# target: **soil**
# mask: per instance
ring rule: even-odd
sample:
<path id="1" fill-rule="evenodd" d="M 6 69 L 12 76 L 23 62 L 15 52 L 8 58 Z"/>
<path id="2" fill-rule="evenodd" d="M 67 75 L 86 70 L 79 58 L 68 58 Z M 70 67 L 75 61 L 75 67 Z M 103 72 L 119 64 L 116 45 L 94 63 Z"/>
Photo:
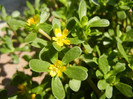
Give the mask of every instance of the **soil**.
<path id="1" fill-rule="evenodd" d="M 6 89 L 8 93 L 8 97 L 14 94 L 14 92 L 15 94 L 17 90 L 16 86 L 12 86 L 11 87 L 10 82 L 13 76 L 16 72 L 17 71 L 22 71 L 26 74 L 31 75 L 32 73 L 30 69 L 24 69 L 24 65 L 25 66 L 28 64 L 22 57 L 25 55 L 33 56 L 35 53 L 36 52 L 16 52 L 17 55 L 19 55 L 19 63 L 17 64 L 13 64 L 11 57 L 9 54 L 0 54 L 0 90 L 5 88 Z M 43 74 L 42 75 L 38 77 L 34 77 L 33 80 L 34 81 L 38 82 L 40 84 L 45 75 L 45 73 Z M 7 26 L 7 24 L 5 23 L 1 23 L 0 26 L 0 37 L 3 37 L 5 33 L 6 32 L 2 32 L 1 29 L 3 27 Z"/>
<path id="2" fill-rule="evenodd" d="M 0 89 L 1 89 L 5 88 L 8 92 L 8 96 L 10 96 L 14 94 L 17 90 L 16 86 L 12 86 L 11 87 L 10 82 L 13 76 L 16 72 L 17 71 L 22 71 L 26 74 L 31 75 L 31 73 L 32 73 L 30 69 L 24 69 L 24 65 L 25 67 L 28 63 L 22 58 L 24 55 L 28 55 L 33 56 L 33 54 L 36 52 L 17 52 L 17 54 L 20 53 L 19 60 L 20 61 L 19 64 L 13 64 L 12 61 L 11 56 L 10 58 L 9 54 L 4 54 L 0 55 Z M 42 76 L 38 77 L 34 77 L 33 80 L 34 81 L 38 82 L 40 84 L 45 75 L 45 72 Z"/>

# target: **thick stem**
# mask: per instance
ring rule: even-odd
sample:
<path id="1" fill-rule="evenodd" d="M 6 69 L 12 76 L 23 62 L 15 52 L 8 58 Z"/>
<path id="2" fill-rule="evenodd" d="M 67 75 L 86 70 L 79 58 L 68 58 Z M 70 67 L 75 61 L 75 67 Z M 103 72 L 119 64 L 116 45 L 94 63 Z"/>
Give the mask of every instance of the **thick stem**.
<path id="1" fill-rule="evenodd" d="M 100 93 L 100 90 L 99 90 L 91 79 L 92 78 L 88 77 L 87 80 L 89 84 L 93 90 L 96 94 L 98 97 Z"/>
<path id="2" fill-rule="evenodd" d="M 51 37 L 45 32 L 41 29 L 39 29 L 38 32 L 40 33 L 48 39 L 51 40 Z"/>

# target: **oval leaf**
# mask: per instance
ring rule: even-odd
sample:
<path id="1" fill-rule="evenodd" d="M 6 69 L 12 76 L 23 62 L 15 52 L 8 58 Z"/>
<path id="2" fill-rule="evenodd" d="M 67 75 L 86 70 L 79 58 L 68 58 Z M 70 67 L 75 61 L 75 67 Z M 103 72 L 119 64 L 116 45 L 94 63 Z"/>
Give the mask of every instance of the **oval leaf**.
<path id="1" fill-rule="evenodd" d="M 41 48 L 48 45 L 48 42 L 40 38 L 35 38 L 35 39 L 32 43 L 31 45 L 34 47 L 39 48 Z"/>
<path id="2" fill-rule="evenodd" d="M 50 66 L 50 62 L 49 64 L 48 62 L 37 59 L 32 59 L 31 61 L 30 59 L 29 65 L 32 70 L 36 72 L 45 72 L 49 71 L 48 67 Z"/>
<path id="3" fill-rule="evenodd" d="M 112 94 L 113 90 L 113 87 L 108 84 L 106 88 L 105 95 L 107 98 L 111 98 L 113 93 Z"/>
<path id="4" fill-rule="evenodd" d="M 25 42 L 32 42 L 37 36 L 37 34 L 35 33 L 31 33 L 25 38 Z"/>
<path id="5" fill-rule="evenodd" d="M 7 23 L 8 23 L 8 24 L 12 29 L 16 31 L 18 29 L 25 26 L 26 22 L 25 22 L 21 20 L 14 19 L 10 18 L 12 19 L 9 19 Z"/>
<path id="6" fill-rule="evenodd" d="M 133 97 L 133 90 L 132 92 L 133 89 L 130 85 L 123 83 L 120 82 L 116 84 L 115 87 L 124 95 L 128 97 Z"/>
<path id="7" fill-rule="evenodd" d="M 105 75 L 109 70 L 109 66 L 107 58 L 107 56 L 103 54 L 104 55 L 100 56 L 99 61 L 99 67 L 102 71 Z"/>
<path id="8" fill-rule="evenodd" d="M 81 3 L 80 1 L 78 12 L 80 20 L 81 20 L 83 16 L 86 16 L 87 8 L 86 9 L 86 4 L 85 0 L 81 0 Z"/>
<path id="9" fill-rule="evenodd" d="M 128 60 L 128 58 L 126 53 L 121 43 L 119 42 L 117 42 L 117 47 L 120 53 L 126 60 L 127 62 Z"/>
<path id="10" fill-rule="evenodd" d="M 87 52 L 88 53 L 92 53 L 92 49 L 90 45 L 86 42 L 82 43 Z"/>
<path id="11" fill-rule="evenodd" d="M 62 61 L 67 64 L 80 56 L 81 52 L 82 52 L 80 48 L 76 46 L 76 47 L 71 48 L 68 52 L 67 51 L 62 60 Z"/>
<path id="12" fill-rule="evenodd" d="M 76 92 L 80 89 L 81 83 L 81 82 L 82 81 L 73 79 L 69 81 L 69 85 L 72 90 Z"/>
<path id="13" fill-rule="evenodd" d="M 67 67 L 64 73 L 69 77 L 77 80 L 82 80 L 82 81 L 86 79 L 88 75 L 86 70 L 79 68 L 77 68 L 81 66 L 74 66 L 72 67 Z"/>
<path id="14" fill-rule="evenodd" d="M 97 85 L 100 90 L 105 90 L 108 84 L 106 81 L 107 80 L 102 79 L 104 80 L 99 80 Z"/>
<path id="15" fill-rule="evenodd" d="M 59 20 L 59 19 L 54 18 L 52 21 L 52 25 L 54 29 L 57 28 L 61 28 L 61 24 Z"/>
<path id="16" fill-rule="evenodd" d="M 52 79 L 52 92 L 57 99 L 64 99 L 65 97 L 65 93 L 61 80 L 57 77 L 53 78 Z"/>
<path id="17" fill-rule="evenodd" d="M 104 19 L 100 19 L 100 20 L 95 21 L 90 24 L 90 27 L 105 27 L 109 26 L 110 22 L 108 20 Z"/>

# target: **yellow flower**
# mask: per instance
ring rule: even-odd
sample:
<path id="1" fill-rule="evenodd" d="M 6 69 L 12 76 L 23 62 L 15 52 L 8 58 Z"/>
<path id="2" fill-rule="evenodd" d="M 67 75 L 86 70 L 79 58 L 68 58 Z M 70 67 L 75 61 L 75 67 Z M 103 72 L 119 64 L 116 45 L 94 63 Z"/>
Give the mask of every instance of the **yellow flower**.
<path id="1" fill-rule="evenodd" d="M 23 83 L 24 84 L 20 84 L 16 87 L 19 89 L 18 93 L 24 94 L 26 92 L 26 88 L 27 89 L 25 84 Z"/>
<path id="2" fill-rule="evenodd" d="M 39 16 L 35 15 L 34 16 L 28 19 L 27 21 L 27 25 L 30 26 L 33 24 L 34 24 L 34 25 L 38 23 L 40 19 Z"/>
<path id="3" fill-rule="evenodd" d="M 35 99 L 36 95 L 37 94 L 32 94 L 31 99 Z"/>
<path id="4" fill-rule="evenodd" d="M 56 60 L 55 63 L 56 64 L 51 64 L 49 68 L 51 70 L 50 73 L 51 77 L 53 77 L 57 75 L 57 77 L 60 77 L 62 72 L 64 72 L 66 68 L 65 66 L 62 66 L 62 62 L 60 60 Z"/>
<path id="5" fill-rule="evenodd" d="M 70 40 L 67 39 L 68 31 L 66 28 L 63 30 L 63 33 L 61 33 L 61 29 L 60 28 L 56 28 L 58 29 L 55 29 L 54 33 L 55 31 L 55 37 L 53 37 L 53 40 L 56 41 L 59 46 L 63 46 L 65 44 L 66 45 L 70 45 Z"/>

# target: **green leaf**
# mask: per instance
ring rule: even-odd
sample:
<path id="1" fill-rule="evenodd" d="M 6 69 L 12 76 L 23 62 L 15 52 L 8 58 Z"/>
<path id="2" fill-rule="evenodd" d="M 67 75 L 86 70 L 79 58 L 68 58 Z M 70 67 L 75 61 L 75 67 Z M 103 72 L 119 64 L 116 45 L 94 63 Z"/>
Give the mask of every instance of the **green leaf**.
<path id="1" fill-rule="evenodd" d="M 118 82 L 118 78 L 117 80 L 116 76 L 109 76 L 106 80 L 109 84 L 113 85 Z"/>
<path id="2" fill-rule="evenodd" d="M 99 5 L 98 0 L 91 0 L 92 3 L 96 5 L 100 6 L 100 3 Z"/>
<path id="3" fill-rule="evenodd" d="M 35 39 L 32 43 L 31 45 L 37 48 L 41 48 L 48 45 L 48 42 L 44 40 L 39 38 L 35 38 Z"/>
<path id="4" fill-rule="evenodd" d="M 78 46 L 71 48 L 70 50 L 66 52 L 62 60 L 62 62 L 66 63 L 67 64 L 75 59 L 79 57 L 82 51 L 81 51 L 80 47 L 76 47 Z"/>
<path id="5" fill-rule="evenodd" d="M 104 53 L 101 57 L 100 55 L 99 62 L 99 67 L 104 74 L 106 74 L 109 70 L 109 66 L 108 62 L 107 57 Z"/>
<path id="6" fill-rule="evenodd" d="M 50 59 L 53 64 L 54 64 L 57 59 L 58 61 L 58 52 L 53 48 L 55 47 L 51 47 L 48 52 L 49 59 Z"/>
<path id="7" fill-rule="evenodd" d="M 122 5 L 120 6 L 119 7 L 124 10 L 129 10 L 131 8 L 125 5 Z"/>
<path id="8" fill-rule="evenodd" d="M 19 17 L 20 16 L 20 12 L 16 10 L 12 12 L 11 16 L 14 17 Z"/>
<path id="9" fill-rule="evenodd" d="M 121 31 L 120 30 L 120 25 L 117 25 L 116 30 L 117 37 L 119 37 L 119 39 L 122 35 Z"/>
<path id="10" fill-rule="evenodd" d="M 95 21 L 90 24 L 89 26 L 92 27 L 106 27 L 110 25 L 110 22 L 106 19 L 101 19 L 96 21 Z"/>
<path id="11" fill-rule="evenodd" d="M 61 81 L 60 78 L 56 77 L 54 78 L 52 78 L 52 92 L 57 99 L 64 99 L 65 97 L 65 92 Z"/>
<path id="12" fill-rule="evenodd" d="M 81 23 L 83 27 L 87 25 L 88 23 L 88 17 L 87 16 L 83 16 L 81 20 Z"/>
<path id="13" fill-rule="evenodd" d="M 118 18 L 121 20 L 125 19 L 127 17 L 125 11 L 118 11 L 117 14 Z"/>
<path id="14" fill-rule="evenodd" d="M 81 82 L 82 81 L 73 79 L 69 81 L 69 85 L 72 90 L 76 92 L 80 89 L 81 83 Z"/>
<path id="15" fill-rule="evenodd" d="M 44 49 L 43 47 L 39 54 L 39 59 L 46 61 L 49 61 L 49 57 L 48 52 L 49 48 L 44 47 Z"/>
<path id="16" fill-rule="evenodd" d="M 77 37 L 74 38 L 68 38 L 69 41 L 70 39 L 70 44 L 73 44 L 77 45 L 82 43 L 85 42 Z"/>
<path id="17" fill-rule="evenodd" d="M 54 42 L 52 43 L 54 48 L 58 51 L 60 51 L 64 49 L 66 47 L 62 46 L 64 47 L 60 47 L 56 42 Z"/>
<path id="18" fill-rule="evenodd" d="M 11 37 L 6 36 L 5 38 L 5 42 L 8 48 L 13 51 L 14 50 L 13 43 Z"/>
<path id="19" fill-rule="evenodd" d="M 103 80 L 99 80 L 97 85 L 100 90 L 105 90 L 108 84 L 104 78 Z"/>
<path id="20" fill-rule="evenodd" d="M 39 24 L 38 27 L 40 28 L 45 32 L 49 34 L 52 29 L 52 25 L 45 23 L 41 23 L 43 24 Z"/>
<path id="21" fill-rule="evenodd" d="M 11 49 L 5 48 L 0 48 L 0 52 L 3 53 L 11 53 L 13 51 Z"/>
<path id="22" fill-rule="evenodd" d="M 113 93 L 113 87 L 108 84 L 106 87 L 105 95 L 107 98 L 111 98 Z"/>
<path id="23" fill-rule="evenodd" d="M 96 16 L 94 17 L 89 20 L 87 25 L 89 26 L 94 22 L 100 20 L 100 17 Z"/>
<path id="24" fill-rule="evenodd" d="M 12 54 L 13 63 L 16 64 L 20 63 L 19 62 L 19 58 L 16 54 Z"/>
<path id="25" fill-rule="evenodd" d="M 52 25 L 54 29 L 57 28 L 61 28 L 61 24 L 59 20 L 59 19 L 54 18 L 52 21 Z"/>
<path id="26" fill-rule="evenodd" d="M 37 59 L 32 59 L 31 61 L 30 59 L 29 65 L 32 70 L 36 72 L 46 72 L 50 70 L 48 69 L 50 65 L 50 63 L 48 63 L 48 62 Z"/>
<path id="27" fill-rule="evenodd" d="M 64 73 L 69 77 L 77 80 L 81 80 L 82 81 L 86 79 L 88 75 L 86 70 L 84 70 L 80 68 L 77 68 L 81 66 L 73 66 L 71 67 L 67 67 Z"/>
<path id="28" fill-rule="evenodd" d="M 9 19 L 7 23 L 8 23 L 11 28 L 16 31 L 18 29 L 25 26 L 26 22 L 24 22 L 24 21 L 11 18 L 12 19 Z"/>
<path id="29" fill-rule="evenodd" d="M 76 17 L 72 17 L 68 19 L 66 23 L 66 27 L 70 32 L 72 30 L 76 23 L 81 27 L 82 26 L 79 21 Z"/>
<path id="30" fill-rule="evenodd" d="M 121 82 L 118 82 L 115 86 L 122 94 L 128 97 L 133 97 L 133 90 L 132 92 L 133 88 L 129 85 Z"/>
<path id="31" fill-rule="evenodd" d="M 79 6 L 78 12 L 80 20 L 81 20 L 83 16 L 86 16 L 87 9 L 85 0 L 81 0 Z"/>
<path id="32" fill-rule="evenodd" d="M 4 20 L 7 20 L 7 15 L 6 10 L 4 6 L 3 5 L 1 9 L 2 17 Z"/>
<path id="33" fill-rule="evenodd" d="M 101 53 L 98 45 L 95 46 L 95 47 L 99 57 L 101 56 Z"/>
<path id="34" fill-rule="evenodd" d="M 126 63 L 117 63 L 113 68 L 113 74 L 116 74 L 121 72 L 125 70 L 126 69 L 125 64 Z"/>
<path id="35" fill-rule="evenodd" d="M 84 54 L 83 53 L 80 57 L 81 60 L 88 64 L 89 63 L 94 62 L 93 57 L 92 55 Z"/>
<path id="36" fill-rule="evenodd" d="M 42 92 L 43 90 L 43 86 L 39 85 L 41 86 L 38 86 L 32 89 L 31 92 L 34 93 L 38 93 L 38 94 Z"/>
<path id="37" fill-rule="evenodd" d="M 33 5 L 28 1 L 26 1 L 26 4 L 30 11 L 29 11 L 32 16 L 33 14 L 34 16 L 35 12 Z"/>
<path id="38" fill-rule="evenodd" d="M 87 42 L 83 42 L 85 43 L 82 43 L 84 47 L 88 53 L 92 53 L 92 49 L 88 43 Z"/>
<path id="39" fill-rule="evenodd" d="M 96 73 L 96 75 L 99 79 L 104 77 L 103 73 L 99 70 L 97 70 Z"/>
<path id="40" fill-rule="evenodd" d="M 44 23 L 48 18 L 50 16 L 49 9 L 46 7 L 42 9 L 40 17 L 40 23 Z"/>
<path id="41" fill-rule="evenodd" d="M 129 30 L 126 34 L 126 36 L 131 37 L 133 37 L 133 29 Z"/>
<path id="42" fill-rule="evenodd" d="M 35 0 L 35 8 L 38 9 L 39 9 L 40 4 L 40 0 Z"/>
<path id="43" fill-rule="evenodd" d="M 18 99 L 17 95 L 13 96 L 12 96 L 7 99 Z M 4 98 L 3 97 L 3 99 L 4 99 Z"/>
<path id="44" fill-rule="evenodd" d="M 34 41 L 37 36 L 37 33 L 32 33 L 34 32 L 30 33 L 25 39 L 25 42 L 28 42 L 29 43 L 33 41 L 33 39 Z"/>
<path id="45" fill-rule="evenodd" d="M 117 41 L 117 47 L 120 53 L 126 60 L 127 62 L 128 60 L 128 58 L 126 53 L 121 43 Z"/>

